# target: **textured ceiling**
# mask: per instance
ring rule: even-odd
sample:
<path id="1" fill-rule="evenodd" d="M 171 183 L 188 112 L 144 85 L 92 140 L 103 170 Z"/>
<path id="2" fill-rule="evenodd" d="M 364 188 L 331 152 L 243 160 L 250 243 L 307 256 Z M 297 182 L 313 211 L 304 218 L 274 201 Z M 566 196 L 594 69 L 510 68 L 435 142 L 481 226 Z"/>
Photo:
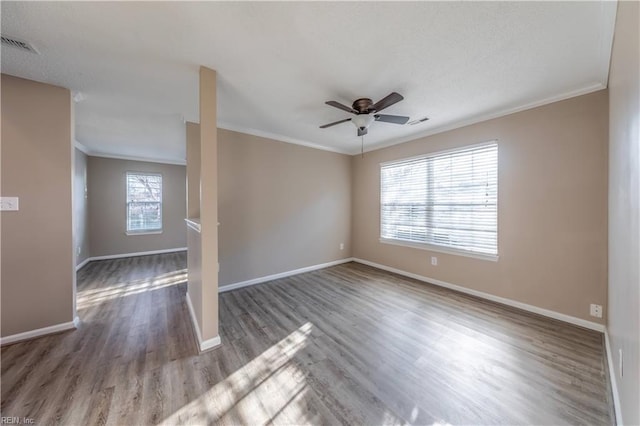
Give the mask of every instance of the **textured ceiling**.
<path id="1" fill-rule="evenodd" d="M 394 144 L 432 133 L 606 87 L 616 6 L 615 2 L 283 2 L 108 2 L 1 2 L 2 33 L 33 43 L 40 55 L 2 46 L 1 68 L 4 73 L 58 85 L 81 92 L 85 99 L 76 104 L 76 139 L 94 153 L 177 161 L 185 160 L 184 119 L 198 122 L 198 68 L 200 64 L 218 70 L 218 126 L 345 153 L 357 153 L 361 143 L 351 122 L 322 130 L 317 126 L 348 117 L 347 113 L 323 104 L 330 99 L 349 105 L 358 97 L 379 99 L 396 90 L 406 99 L 384 111 L 389 114 L 409 115 L 412 120 L 427 116 L 431 120 L 415 126 L 373 122 L 364 142 L 368 149 Z"/>

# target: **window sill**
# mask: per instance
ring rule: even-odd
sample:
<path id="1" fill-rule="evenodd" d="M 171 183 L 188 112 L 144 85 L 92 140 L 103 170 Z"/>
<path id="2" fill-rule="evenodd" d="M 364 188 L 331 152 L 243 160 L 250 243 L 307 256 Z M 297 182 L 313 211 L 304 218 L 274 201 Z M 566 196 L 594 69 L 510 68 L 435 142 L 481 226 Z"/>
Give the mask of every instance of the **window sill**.
<path id="1" fill-rule="evenodd" d="M 451 248 L 434 245 L 410 242 L 408 241 L 380 238 L 379 240 L 381 243 L 424 250 L 429 251 L 453 255 L 466 257 L 489 261 L 496 262 L 498 261 L 499 257 L 498 255 L 485 254 L 472 252 L 469 251 Z"/>
<path id="2" fill-rule="evenodd" d="M 161 234 L 164 232 L 161 230 L 157 230 L 153 231 L 128 231 L 124 233 L 128 236 L 147 235 L 152 235 Z"/>

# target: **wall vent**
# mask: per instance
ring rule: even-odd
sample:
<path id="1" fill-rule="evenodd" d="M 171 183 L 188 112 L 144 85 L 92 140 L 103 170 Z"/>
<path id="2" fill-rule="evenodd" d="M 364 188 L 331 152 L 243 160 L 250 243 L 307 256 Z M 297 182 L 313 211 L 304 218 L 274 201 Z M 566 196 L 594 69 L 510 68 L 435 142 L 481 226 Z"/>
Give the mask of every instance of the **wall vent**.
<path id="1" fill-rule="evenodd" d="M 16 48 L 21 50 L 26 51 L 37 54 L 39 53 L 32 45 L 27 42 L 16 38 L 4 35 L 1 35 L 1 42 L 3 46 L 8 46 Z"/>

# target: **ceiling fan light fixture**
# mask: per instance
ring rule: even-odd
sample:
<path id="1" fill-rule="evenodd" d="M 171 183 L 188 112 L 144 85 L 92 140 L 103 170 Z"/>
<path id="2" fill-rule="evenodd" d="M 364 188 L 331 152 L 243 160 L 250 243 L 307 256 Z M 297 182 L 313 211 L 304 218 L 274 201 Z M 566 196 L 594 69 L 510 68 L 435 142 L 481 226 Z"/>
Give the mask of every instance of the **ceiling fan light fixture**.
<path id="1" fill-rule="evenodd" d="M 359 130 L 367 129 L 374 120 L 374 116 L 371 114 L 359 114 L 357 115 L 351 119 L 351 121 Z"/>
<path id="2" fill-rule="evenodd" d="M 336 101 L 326 101 L 325 104 L 350 113 L 354 115 L 354 117 L 340 120 L 319 126 L 322 130 L 323 129 L 349 121 L 353 123 L 357 129 L 358 136 L 363 136 L 367 134 L 368 128 L 373 121 L 403 125 L 409 121 L 410 117 L 384 114 L 379 114 L 379 112 L 404 99 L 402 95 L 394 92 L 374 104 L 370 98 L 360 98 L 353 102 L 351 107 L 342 104 Z"/>

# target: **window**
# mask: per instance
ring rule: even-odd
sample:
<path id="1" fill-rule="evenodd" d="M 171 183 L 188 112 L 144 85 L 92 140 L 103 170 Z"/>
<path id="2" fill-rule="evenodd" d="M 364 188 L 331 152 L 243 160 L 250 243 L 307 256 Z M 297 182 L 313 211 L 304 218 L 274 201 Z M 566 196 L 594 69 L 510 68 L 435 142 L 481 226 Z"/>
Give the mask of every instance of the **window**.
<path id="1" fill-rule="evenodd" d="M 440 153 L 381 164 L 381 242 L 407 243 L 418 247 L 451 250 L 460 253 L 478 254 L 493 257 L 497 256 L 497 170 L 498 148 L 495 142 L 463 148 Z"/>
<path id="2" fill-rule="evenodd" d="M 127 233 L 135 233 L 158 232 L 162 231 L 162 176 L 158 174 L 127 172 L 126 176 L 127 194 Z"/>

